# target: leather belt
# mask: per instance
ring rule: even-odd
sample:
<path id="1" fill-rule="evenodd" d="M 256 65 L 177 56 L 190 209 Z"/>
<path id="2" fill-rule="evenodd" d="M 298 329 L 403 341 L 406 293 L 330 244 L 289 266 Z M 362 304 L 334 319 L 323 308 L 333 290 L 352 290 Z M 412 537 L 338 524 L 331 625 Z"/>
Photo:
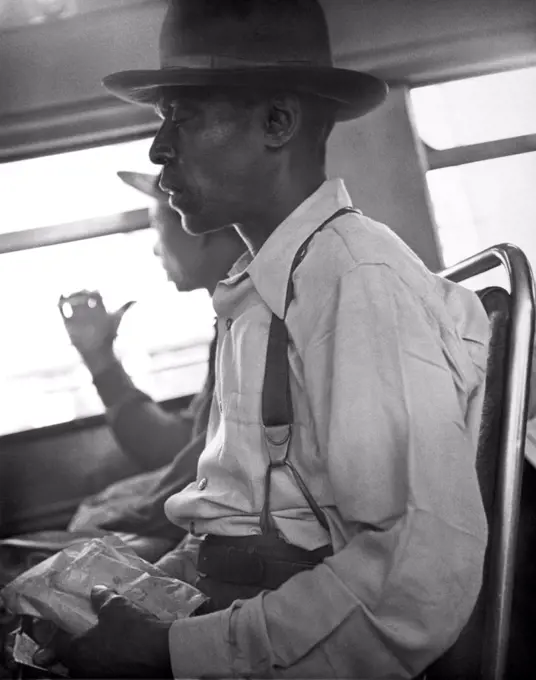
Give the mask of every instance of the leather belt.
<path id="1" fill-rule="evenodd" d="M 311 551 L 294 546 L 279 538 L 273 536 L 231 537 L 208 535 L 203 541 L 199 550 L 197 568 L 200 575 L 220 582 L 246 586 L 257 586 L 267 589 L 276 589 L 293 576 L 305 570 L 312 569 L 333 553 L 330 545 Z"/>

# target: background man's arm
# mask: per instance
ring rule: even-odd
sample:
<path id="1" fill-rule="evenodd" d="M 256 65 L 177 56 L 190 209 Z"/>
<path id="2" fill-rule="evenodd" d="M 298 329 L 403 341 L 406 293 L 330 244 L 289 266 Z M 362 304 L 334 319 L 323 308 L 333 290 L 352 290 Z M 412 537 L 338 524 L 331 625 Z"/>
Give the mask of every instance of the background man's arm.
<path id="1" fill-rule="evenodd" d="M 116 438 L 123 451 L 144 468 L 148 470 L 159 468 L 173 461 L 177 453 L 187 446 L 191 439 L 195 413 L 189 410 L 178 413 L 169 413 L 142 391 L 136 388 L 131 379 L 115 356 L 110 356 L 105 369 L 99 372 L 92 370 L 91 363 L 85 362 L 93 376 L 93 381 L 106 409 L 106 416 Z"/>

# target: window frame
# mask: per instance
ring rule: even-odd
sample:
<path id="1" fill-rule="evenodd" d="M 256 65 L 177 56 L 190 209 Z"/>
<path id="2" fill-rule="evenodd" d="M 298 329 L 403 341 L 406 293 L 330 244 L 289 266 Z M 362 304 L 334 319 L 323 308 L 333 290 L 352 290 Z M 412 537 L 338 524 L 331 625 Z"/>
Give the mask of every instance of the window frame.
<path id="1" fill-rule="evenodd" d="M 513 73 L 536 67 L 536 61 L 527 59 L 527 63 L 506 68 L 499 68 L 487 70 L 482 70 L 470 75 L 430 79 L 412 83 L 408 87 L 408 93 L 407 104 L 421 158 L 423 182 L 428 193 L 429 189 L 427 174 L 432 171 L 466 166 L 476 163 L 512 157 L 536 152 L 536 132 L 471 144 L 462 144 L 457 146 L 438 149 L 425 142 L 419 132 L 411 102 L 411 91 L 422 87 L 447 84 L 479 77 L 504 73 Z M 434 230 L 436 234 L 440 257 L 445 267 L 445 247 L 442 243 L 440 230 L 430 196 L 430 216 Z M 474 283 L 480 288 L 489 284 L 476 277 Z"/>
<path id="2" fill-rule="evenodd" d="M 141 209 L 110 215 L 56 225 L 0 234 L 0 255 L 55 245 L 59 245 L 104 236 L 129 233 L 150 228 L 148 209 Z"/>
<path id="3" fill-rule="evenodd" d="M 422 143 L 425 152 L 426 164 L 425 172 L 450 167 L 455 167 L 472 163 L 508 157 L 536 151 L 536 133 L 509 138 L 505 138 L 469 145 L 457 146 L 452 148 L 437 150 L 423 142 Z"/>
<path id="4" fill-rule="evenodd" d="M 429 171 L 512 156 L 536 151 L 536 132 L 467 145 L 460 145 L 443 149 L 438 149 L 426 143 L 420 135 L 414 120 L 414 125 L 417 137 L 420 141 L 424 164 L 424 176 Z M 494 75 L 507 72 L 512 73 L 536 67 L 536 60 L 527 60 L 527 64 L 515 65 L 509 68 L 481 69 L 470 75 L 451 77 L 426 78 L 408 83 L 409 92 L 423 87 L 446 84 L 488 75 Z M 411 101 L 408 101 L 408 105 L 411 110 Z"/>

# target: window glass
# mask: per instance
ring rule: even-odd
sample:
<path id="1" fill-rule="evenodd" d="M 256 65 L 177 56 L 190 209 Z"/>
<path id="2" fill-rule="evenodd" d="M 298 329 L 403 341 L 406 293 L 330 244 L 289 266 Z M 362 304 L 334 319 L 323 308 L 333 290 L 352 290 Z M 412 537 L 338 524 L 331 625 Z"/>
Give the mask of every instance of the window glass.
<path id="1" fill-rule="evenodd" d="M 509 242 L 522 247 L 532 266 L 536 269 L 536 203 L 534 199 L 536 183 L 536 151 L 434 170 L 427 172 L 427 181 L 444 262 L 449 266 L 492 245 Z M 536 67 L 414 89 L 410 95 L 418 134 L 427 143 L 438 150 L 487 141 L 493 141 L 536 132 Z M 467 284 L 474 288 L 492 284 L 506 285 L 506 276 L 500 269 L 474 279 Z"/>
<path id="2" fill-rule="evenodd" d="M 148 154 L 152 139 L 144 139 L 136 141 L 99 147 L 8 163 L 0 165 L 0 185 L 2 189 L 2 200 L 0 204 L 0 233 L 5 233 L 45 227 L 116 214 L 149 207 L 150 198 L 126 185 L 116 175 L 117 171 L 126 170 L 156 174 L 159 168 L 149 161 Z"/>
<path id="3" fill-rule="evenodd" d="M 151 229 L 2 255 L 0 271 L 0 316 L 2 320 L 2 351 L 0 355 L 0 434 L 62 422 L 102 412 L 103 407 L 92 384 L 90 376 L 70 342 L 57 307 L 58 297 L 83 288 L 101 290 L 106 308 L 115 309 L 130 299 L 138 302 L 125 315 L 116 344 L 118 354 L 137 385 L 158 400 L 196 393 L 201 388 L 206 372 L 209 342 L 212 336 L 213 308 L 207 292 L 178 293 L 168 280 L 152 250 L 155 236 Z"/>
<path id="4" fill-rule="evenodd" d="M 472 78 L 413 89 L 411 93 L 412 106 L 418 131 L 424 142 L 435 149 L 445 149 L 536 133 L 536 67 Z"/>
<path id="5" fill-rule="evenodd" d="M 536 204 L 535 198 L 536 176 L 536 152 L 432 171 L 427 174 L 429 188 L 444 259 L 447 266 L 455 263 L 490 246 L 504 242 L 510 242 L 522 248 L 536 271 Z M 485 279 L 479 277 L 478 284 Z"/>

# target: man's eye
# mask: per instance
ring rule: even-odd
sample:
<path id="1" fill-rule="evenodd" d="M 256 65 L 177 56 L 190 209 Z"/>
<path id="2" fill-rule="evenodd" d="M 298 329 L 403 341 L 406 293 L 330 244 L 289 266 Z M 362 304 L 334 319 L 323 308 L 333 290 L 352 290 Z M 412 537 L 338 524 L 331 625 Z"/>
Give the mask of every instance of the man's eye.
<path id="1" fill-rule="evenodd" d="M 178 127 L 182 126 L 183 125 L 188 121 L 190 117 L 189 115 L 182 112 L 180 112 L 174 111 L 171 116 L 171 120 L 174 125 Z"/>

